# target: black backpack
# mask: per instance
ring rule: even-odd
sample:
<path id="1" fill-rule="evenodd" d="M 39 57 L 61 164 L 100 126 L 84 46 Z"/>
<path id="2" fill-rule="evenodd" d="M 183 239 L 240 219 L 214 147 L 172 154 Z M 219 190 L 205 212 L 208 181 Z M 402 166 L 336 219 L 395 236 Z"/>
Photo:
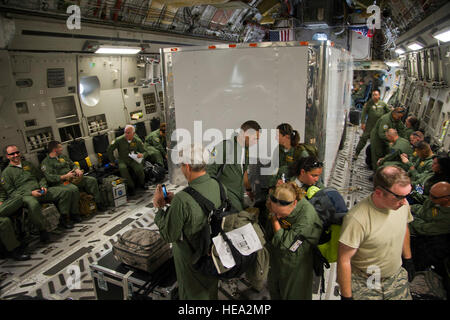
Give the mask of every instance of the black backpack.
<path id="1" fill-rule="evenodd" d="M 194 253 L 194 257 L 193 266 L 195 270 L 203 274 L 215 277 L 221 279 L 228 279 L 237 278 L 247 271 L 250 267 L 256 263 L 257 251 L 247 256 L 242 255 L 227 236 L 225 232 L 222 228 L 222 220 L 229 215 L 239 213 L 234 209 L 229 201 L 226 197 L 225 191 L 222 185 L 217 179 L 213 178 L 219 183 L 221 204 L 219 208 L 215 208 L 214 204 L 203 196 L 197 191 L 190 186 L 182 190 L 188 193 L 198 203 L 207 217 L 209 223 L 202 229 L 199 235 L 203 241 L 199 248 L 194 249 L 188 241 L 186 237 L 184 237 Z M 228 244 L 235 262 L 235 266 L 225 272 L 219 274 L 213 260 L 210 254 L 213 243 L 212 239 L 219 234 L 222 236 L 224 241 Z"/>
<path id="2" fill-rule="evenodd" d="M 156 164 L 152 164 L 151 162 L 147 161 L 144 162 L 144 167 L 145 181 L 148 182 L 154 183 L 158 183 L 163 181 L 165 177 L 165 168 L 162 167 Z"/>

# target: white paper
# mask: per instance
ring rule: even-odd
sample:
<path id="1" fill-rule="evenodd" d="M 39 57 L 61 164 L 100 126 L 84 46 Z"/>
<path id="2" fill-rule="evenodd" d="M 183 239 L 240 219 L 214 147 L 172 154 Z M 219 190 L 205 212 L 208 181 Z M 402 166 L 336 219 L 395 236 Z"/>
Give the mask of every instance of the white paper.
<path id="1" fill-rule="evenodd" d="M 252 225 L 249 223 L 241 227 L 226 233 L 227 236 L 231 241 L 235 247 L 241 254 L 247 256 L 257 251 L 262 249 L 262 245 Z M 225 268 L 230 268 L 236 265 L 230 249 L 227 243 L 223 239 L 220 234 L 212 239 L 215 246 L 220 259 Z"/>
<path id="2" fill-rule="evenodd" d="M 129 157 L 136 161 L 136 162 L 141 163 L 143 161 L 143 157 L 140 158 L 139 159 L 137 154 L 133 152 L 134 153 L 129 153 Z"/>

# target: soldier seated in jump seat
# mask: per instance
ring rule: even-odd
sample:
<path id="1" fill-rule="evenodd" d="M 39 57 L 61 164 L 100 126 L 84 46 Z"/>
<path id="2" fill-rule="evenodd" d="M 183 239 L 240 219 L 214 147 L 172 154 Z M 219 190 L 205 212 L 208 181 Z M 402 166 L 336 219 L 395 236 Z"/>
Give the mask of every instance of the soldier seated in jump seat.
<path id="1" fill-rule="evenodd" d="M 133 125 L 127 125 L 124 130 L 124 135 L 117 138 L 110 144 L 107 150 L 108 156 L 111 165 L 115 166 L 115 157 L 113 153 L 117 149 L 119 157 L 118 164 L 121 177 L 124 178 L 128 190 L 127 193 L 131 195 L 135 194 L 136 185 L 135 181 L 131 178 L 129 168 L 133 171 L 137 178 L 138 186 L 145 187 L 145 175 L 142 160 L 148 156 L 148 152 L 146 151 L 143 143 L 139 137 L 135 135 L 135 129 Z M 136 158 L 136 160 L 132 158 L 132 156 Z"/>
<path id="2" fill-rule="evenodd" d="M 48 187 L 47 182 L 42 172 L 31 163 L 27 161 L 22 161 L 18 147 L 14 145 L 10 145 L 6 147 L 6 153 L 10 163 L 7 168 L 3 171 L 1 182 L 9 197 L 12 198 L 18 196 L 22 198 L 23 204 L 28 210 L 29 218 L 31 222 L 40 232 L 41 241 L 46 242 L 49 240 L 49 236 L 45 229 L 45 221 L 42 212 L 41 203 L 46 202 L 54 202 L 57 206 L 62 218 L 60 222 L 61 226 L 68 229 L 73 227 L 69 219 L 69 215 L 71 210 L 71 199 L 72 193 L 65 189 L 60 187 Z"/>
<path id="3" fill-rule="evenodd" d="M 19 196 L 12 198 L 8 198 L 6 192 L 0 183 L 0 242 L 9 255 L 16 260 L 19 261 L 29 260 L 30 256 L 24 253 L 24 248 L 18 240 L 10 217 L 16 216 L 23 211 L 19 210 L 22 208 L 23 204 L 22 198 Z M 1 177 L 1 170 L 0 175 Z"/>
<path id="4" fill-rule="evenodd" d="M 41 163 L 41 170 L 44 174 L 46 179 L 51 186 L 61 186 L 73 191 L 72 202 L 72 208 L 71 217 L 74 222 L 79 222 L 82 220 L 79 216 L 79 206 L 80 190 L 84 191 L 93 196 L 97 206 L 98 210 L 102 211 L 106 210 L 102 202 L 97 181 L 94 177 L 86 176 L 83 175 L 83 171 L 67 156 L 62 154 L 63 150 L 62 144 L 58 141 L 50 141 L 47 147 L 48 155 Z"/>

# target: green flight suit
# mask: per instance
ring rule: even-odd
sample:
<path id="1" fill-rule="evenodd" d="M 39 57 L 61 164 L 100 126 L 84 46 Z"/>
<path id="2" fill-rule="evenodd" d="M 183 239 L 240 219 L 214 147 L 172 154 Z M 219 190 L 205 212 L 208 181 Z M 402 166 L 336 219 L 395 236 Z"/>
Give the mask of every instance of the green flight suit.
<path id="1" fill-rule="evenodd" d="M 409 169 L 408 173 L 411 179 L 411 184 L 414 185 L 421 184 L 423 185 L 427 179 L 431 177 L 434 173 L 432 170 L 432 165 L 433 161 L 432 156 L 432 155 L 427 158 L 422 160 L 420 158 L 415 162 L 413 170 Z M 408 167 L 412 166 L 411 162 L 408 162 Z"/>
<path id="2" fill-rule="evenodd" d="M 380 166 L 387 166 L 394 165 L 398 166 L 402 168 L 406 171 L 408 171 L 409 167 L 401 161 L 400 155 L 404 153 L 410 157 L 413 151 L 409 141 L 401 137 L 398 137 L 394 144 L 390 147 L 390 153 L 385 156 L 381 162 Z"/>
<path id="3" fill-rule="evenodd" d="M 9 217 L 17 213 L 20 208 L 22 208 L 23 203 L 22 198 L 18 196 L 13 198 L 8 199 L 6 192 L 0 184 L 0 240 L 9 252 L 20 246 L 20 242 L 17 240 L 15 232 L 11 221 Z M 1 177 L 1 170 L 0 175 Z"/>
<path id="4" fill-rule="evenodd" d="M 304 157 L 308 157 L 309 155 L 308 151 L 303 147 L 299 146 L 291 148 L 292 149 L 287 150 L 282 146 L 280 144 L 278 153 L 279 159 L 279 168 L 276 174 L 271 177 L 269 185 L 271 186 L 275 186 L 278 180 L 281 180 L 283 174 L 284 174 L 287 182 L 291 178 L 289 169 L 299 160 Z"/>
<path id="5" fill-rule="evenodd" d="M 423 205 L 417 204 L 411 206 L 411 211 L 413 212 L 414 220 L 409 223 L 410 230 L 412 235 L 417 235 L 434 236 L 439 235 L 450 234 L 450 207 L 446 207 L 438 206 L 433 203 L 429 197 Z"/>
<path id="6" fill-rule="evenodd" d="M 365 97 L 365 93 L 366 91 L 367 85 L 363 84 L 365 85 L 361 85 L 357 91 L 352 95 L 353 101 L 355 101 L 359 99 L 361 99 Z"/>
<path id="7" fill-rule="evenodd" d="M 380 100 L 375 104 L 373 100 L 369 100 L 364 106 L 362 111 L 361 118 L 361 124 L 365 124 L 365 129 L 363 133 L 360 138 L 355 151 L 355 156 L 357 156 L 365 146 L 370 136 L 371 131 L 380 117 L 385 114 L 390 112 L 390 110 L 386 103 Z M 365 119 L 367 115 L 367 120 Z"/>
<path id="8" fill-rule="evenodd" d="M 311 186 L 303 183 L 297 178 L 299 177 L 293 177 L 289 180 L 296 183 L 298 187 L 299 187 L 304 190 L 305 194 Z M 321 189 L 325 188 L 325 186 L 320 179 L 312 186 L 318 187 L 317 188 Z"/>
<path id="9" fill-rule="evenodd" d="M 69 183 L 61 181 L 60 177 L 65 174 L 74 169 L 79 169 L 68 156 L 63 155 L 53 158 L 48 155 L 41 163 L 41 170 L 43 173 L 50 186 L 59 186 L 68 189 L 72 194 L 72 214 L 79 214 L 79 202 L 80 194 L 79 189 L 80 189 L 94 196 L 95 202 L 100 205 L 101 201 L 101 198 L 97 181 L 94 177 L 84 176 L 78 184 Z"/>
<path id="10" fill-rule="evenodd" d="M 139 163 L 129 157 L 129 153 L 142 153 L 144 160 L 148 155 L 148 154 L 144 147 L 144 145 L 139 137 L 135 135 L 129 144 L 124 135 L 122 135 L 114 140 L 108 147 L 107 151 L 110 161 L 114 163 L 115 159 L 114 152 L 117 148 L 119 156 L 118 163 L 120 173 L 122 178 L 126 179 L 126 183 L 127 187 L 131 190 L 135 190 L 136 186 L 134 182 L 129 173 L 128 168 L 131 168 L 136 175 L 139 183 L 143 187 L 145 183 L 145 175 L 142 162 Z"/>
<path id="11" fill-rule="evenodd" d="M 147 156 L 151 163 L 161 165 L 159 166 L 164 167 L 164 161 L 163 157 L 159 151 L 154 146 L 148 145 L 146 142 L 144 145 L 146 152 L 148 156 Z"/>
<path id="12" fill-rule="evenodd" d="M 378 167 L 377 163 L 378 159 L 384 157 L 388 153 L 389 149 L 388 141 L 386 137 L 386 131 L 391 128 L 396 129 L 399 136 L 404 136 L 404 131 L 406 128 L 401 120 L 395 121 L 392 117 L 392 112 L 382 115 L 378 120 L 370 133 L 371 153 L 373 169 L 375 171 Z"/>
<path id="13" fill-rule="evenodd" d="M 244 208 L 244 174 L 247 170 L 248 166 L 248 148 L 245 148 L 245 158 L 241 162 L 242 154 L 242 148 L 237 141 L 237 137 L 235 136 L 229 140 L 225 140 L 216 146 L 211 153 L 211 161 L 207 168 L 207 173 L 211 176 L 218 177 L 218 180 L 228 189 L 228 197 L 235 209 L 241 212 Z"/>
<path id="14" fill-rule="evenodd" d="M 207 223 L 206 216 L 196 201 L 186 192 L 180 191 L 173 198 L 170 206 L 166 212 L 161 209 L 157 212 L 154 220 L 159 229 L 161 237 L 167 242 L 172 243 L 172 248 L 176 271 L 179 296 L 181 300 L 218 300 L 218 279 L 199 273 L 192 268 L 196 258 L 195 248 L 200 248 L 202 243 L 200 232 Z M 220 191 L 218 183 L 206 174 L 190 182 L 188 185 L 197 191 L 209 200 L 218 208 L 220 204 Z"/>
<path id="15" fill-rule="evenodd" d="M 419 157 L 417 154 L 418 153 L 414 150 L 410 157 L 408 157 L 408 159 L 411 165 L 415 164 L 420 158 Z"/>
<path id="16" fill-rule="evenodd" d="M 149 134 L 145 139 L 145 144 L 151 146 L 155 147 L 160 153 L 163 158 L 165 158 L 167 153 L 166 148 L 167 150 L 167 144 L 166 139 L 164 136 L 160 135 L 160 129 L 157 129 Z"/>
<path id="17" fill-rule="evenodd" d="M 289 216 L 284 219 L 290 226 L 286 229 L 281 229 L 274 234 L 271 219 L 268 220 L 266 227 L 267 245 L 270 255 L 270 267 L 268 277 L 268 284 L 271 297 L 272 300 L 312 300 L 313 266 L 313 258 L 312 245 L 304 241 L 294 253 L 289 249 L 296 241 L 298 235 L 302 235 L 312 243 L 317 244 L 321 235 L 322 227 L 322 223 L 313 206 L 304 197 L 299 201 L 294 209 Z"/>
<path id="18" fill-rule="evenodd" d="M 10 252 L 20 246 L 20 243 L 17 239 L 13 225 L 11 219 L 7 217 L 0 217 L 0 241 L 8 252 Z"/>
<path id="19" fill-rule="evenodd" d="M 48 187 L 46 194 L 39 197 L 35 197 L 30 194 L 34 190 L 41 189 L 42 187 L 47 188 L 47 182 L 43 174 L 28 161 L 22 161 L 22 167 L 14 166 L 10 164 L 3 172 L 1 182 L 9 197 L 12 198 L 18 196 L 22 197 L 23 203 L 29 210 L 29 216 L 31 223 L 35 225 L 39 231 L 44 231 L 44 219 L 42 215 L 40 202 L 55 202 L 61 215 L 68 216 L 71 210 L 71 198 L 72 194 L 62 187 Z"/>
<path id="20" fill-rule="evenodd" d="M 23 204 L 22 198 L 20 196 L 16 196 L 11 198 L 8 198 L 6 190 L 3 188 L 3 184 L 0 184 L 0 217 L 8 217 L 12 215 L 18 211 L 22 206 Z M 1 176 L 1 170 L 0 172 L 0 178 Z"/>
<path id="21" fill-rule="evenodd" d="M 417 130 L 415 130 L 411 128 L 406 128 L 404 134 L 404 138 L 408 140 L 409 142 L 409 138 L 412 133 L 416 131 Z"/>

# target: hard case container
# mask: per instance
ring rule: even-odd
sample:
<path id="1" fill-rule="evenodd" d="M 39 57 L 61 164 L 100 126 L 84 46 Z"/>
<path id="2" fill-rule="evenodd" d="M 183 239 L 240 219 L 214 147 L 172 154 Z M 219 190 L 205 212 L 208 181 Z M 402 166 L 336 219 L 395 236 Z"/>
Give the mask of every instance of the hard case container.
<path id="1" fill-rule="evenodd" d="M 151 273 L 129 267 L 115 259 L 111 249 L 106 252 L 96 261 L 90 264 L 91 277 L 94 283 L 94 289 L 97 300 L 134 300 L 141 287 L 147 283 L 154 288 L 145 296 L 149 299 L 158 300 L 173 300 L 178 299 L 178 288 L 173 258 L 170 258 L 155 271 Z"/>

